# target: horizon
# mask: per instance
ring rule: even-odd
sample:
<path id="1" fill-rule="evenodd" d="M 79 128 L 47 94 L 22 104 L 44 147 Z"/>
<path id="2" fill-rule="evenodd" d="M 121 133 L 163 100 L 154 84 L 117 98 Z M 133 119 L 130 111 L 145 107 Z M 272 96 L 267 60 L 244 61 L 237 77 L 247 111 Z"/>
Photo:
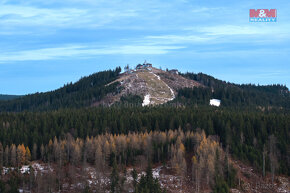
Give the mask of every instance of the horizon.
<path id="1" fill-rule="evenodd" d="M 24 94 L 23 95 L 19 94 L 14 94 L 0 93 L 0 95 L 6 95 L 23 96 L 32 94 L 41 93 L 49 92 L 57 90 L 67 85 L 68 84 L 72 83 L 73 84 L 77 82 L 83 78 L 90 76 L 96 73 L 100 72 L 102 71 L 98 71 L 78 78 L 76 81 L 72 82 L 73 81 L 67 82 L 63 85 L 55 89 L 41 92 L 37 92 Z M 254 86 L 270 86 L 277 85 L 286 86 L 289 91 L 289 87 L 287 85 L 279 84 L 261 84 L 243 83 L 236 83 L 223 80 L 219 79 L 215 77 L 212 77 L 221 81 L 225 81 L 227 83 L 241 85 L 248 85 L 250 84 Z M 112 69 L 104 69 L 107 70 L 115 70 L 117 67 L 121 67 L 122 71 L 121 70 L 121 74 L 124 73 L 124 68 L 120 66 L 117 66 L 116 68 Z M 198 73 L 192 72 L 188 72 L 190 71 L 184 72 L 182 72 L 177 69 L 179 71 L 177 72 L 186 73 L 194 73 L 196 74 L 201 73 L 205 74 L 205 73 L 201 72 L 196 72 Z M 138 65 L 137 63 L 134 67 L 130 66 L 130 69 L 136 69 L 134 68 Z M 152 63 L 152 67 L 160 69 L 160 67 L 159 68 L 153 64 Z M 162 70 L 166 71 L 166 69 L 162 69 L 161 67 L 161 71 Z M 174 68 L 172 69 L 167 69 L 170 70 L 175 70 Z M 206 75 L 212 76 L 208 74 L 207 74 Z M 140 62 L 139 64 L 141 64 Z"/>
<path id="2" fill-rule="evenodd" d="M 0 94 L 17 95 L 24 95 L 39 92 L 45 92 L 57 89 L 70 82 L 75 82 L 82 77 L 101 71 L 115 68 L 119 66 L 123 69 L 125 65 L 135 66 L 146 60 L 157 68 L 167 69 L 177 69 L 182 72 L 204 73 L 224 81 L 239 84 L 246 84 L 265 85 L 278 84 L 290 86 L 290 61 L 289 57 L 290 49 L 290 29 L 288 9 L 290 2 L 285 0 L 278 0 L 274 2 L 267 2 L 260 0 L 253 2 L 249 0 L 242 2 L 215 1 L 201 2 L 194 2 L 183 0 L 175 0 L 166 2 L 158 1 L 139 2 L 134 0 L 123 2 L 115 0 L 111 1 L 59 1 L 41 2 L 36 0 L 20 1 L 12 1 L 0 0 L 0 44 L 1 48 L 0 65 Z M 277 22 L 249 22 L 249 10 L 258 8 L 277 9 Z"/>

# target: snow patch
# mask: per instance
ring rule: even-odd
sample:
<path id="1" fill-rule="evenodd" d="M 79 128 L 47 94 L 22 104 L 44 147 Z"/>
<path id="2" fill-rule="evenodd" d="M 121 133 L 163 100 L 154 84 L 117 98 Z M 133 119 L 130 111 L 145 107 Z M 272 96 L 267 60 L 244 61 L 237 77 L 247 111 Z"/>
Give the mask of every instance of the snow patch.
<path id="1" fill-rule="evenodd" d="M 144 96 L 144 100 L 143 101 L 142 106 L 146 106 L 150 104 L 150 94 L 148 94 Z"/>
<path id="2" fill-rule="evenodd" d="M 28 165 L 25 165 L 21 167 L 20 171 L 22 174 L 27 173 L 31 172 L 30 171 L 30 169 Z"/>
<path id="3" fill-rule="evenodd" d="M 152 72 L 149 73 L 151 73 L 159 79 L 157 80 L 162 80 L 159 78 L 161 77 Z"/>
<path id="4" fill-rule="evenodd" d="M 34 163 L 33 165 L 32 163 L 32 166 L 34 170 L 38 170 L 42 172 L 44 169 L 44 167 L 38 163 Z M 49 169 L 52 171 L 52 170 L 50 167 Z"/>
<path id="5" fill-rule="evenodd" d="M 173 100 L 175 97 L 174 91 L 166 84 L 169 89 L 170 89 L 172 97 L 170 100 Z"/>
<path id="6" fill-rule="evenodd" d="M 161 165 L 160 167 L 158 167 L 152 170 L 152 174 L 154 178 L 158 178 L 159 180 L 160 176 L 161 167 L 162 167 Z"/>
<path id="7" fill-rule="evenodd" d="M 210 99 L 210 105 L 214 106 L 218 106 L 216 107 L 220 106 L 221 100 L 217 99 Z"/>

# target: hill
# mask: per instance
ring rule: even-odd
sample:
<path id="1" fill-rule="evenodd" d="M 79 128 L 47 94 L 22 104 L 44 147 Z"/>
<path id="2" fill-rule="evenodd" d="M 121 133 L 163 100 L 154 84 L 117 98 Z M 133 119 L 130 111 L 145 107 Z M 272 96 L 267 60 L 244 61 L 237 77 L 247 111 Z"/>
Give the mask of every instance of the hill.
<path id="1" fill-rule="evenodd" d="M 221 100 L 221 106 L 226 107 L 241 107 L 267 109 L 277 108 L 282 109 L 290 109 L 290 94 L 287 86 L 277 85 L 271 85 L 263 86 L 247 84 L 248 85 L 242 85 L 230 83 L 216 79 L 208 75 L 200 73 L 181 73 L 176 70 L 163 70 L 155 68 L 150 64 L 146 63 L 137 65 L 134 69 L 128 69 L 122 74 L 120 66 L 114 70 L 109 70 L 92 74 L 92 75 L 85 77 L 74 83 L 70 83 L 56 90 L 48 92 L 31 94 L 17 98 L 7 101 L 0 101 L 0 111 L 11 111 L 16 112 L 28 110 L 29 111 L 38 111 L 55 110 L 63 108 L 75 108 L 118 105 L 131 104 L 140 106 L 155 105 L 159 105 L 165 103 L 183 105 L 209 105 L 209 101 L 214 98 Z"/>
<path id="2" fill-rule="evenodd" d="M 142 98 L 142 106 L 153 105 L 157 105 L 166 103 L 175 99 L 179 89 L 184 88 L 188 88 L 201 87 L 201 84 L 193 80 L 188 79 L 176 73 L 172 73 L 169 71 L 164 71 L 153 67 L 150 65 L 144 64 L 137 67 L 133 70 L 129 70 L 120 75 L 119 78 L 111 83 L 120 82 L 120 92 L 116 95 L 107 98 L 107 103 L 112 104 L 119 102 L 122 97 L 131 96 L 138 96 Z M 126 101 L 129 103 L 135 101 Z"/>
<path id="3" fill-rule="evenodd" d="M 0 94 L 0 101 L 5 100 L 9 100 L 21 97 L 20 95 L 6 95 Z"/>
<path id="4" fill-rule="evenodd" d="M 205 86 L 201 88 L 180 89 L 178 93 L 177 102 L 189 104 L 208 104 L 209 99 L 215 98 L 221 100 L 221 105 L 225 107 L 251 107 L 263 109 L 266 108 L 270 109 L 276 107 L 280 109 L 290 109 L 290 94 L 289 89 L 285 86 L 277 84 L 264 86 L 251 84 L 235 84 L 219 80 L 211 76 L 201 73 L 196 74 L 192 73 L 187 73 L 182 76 L 191 79 Z"/>
<path id="5" fill-rule="evenodd" d="M 13 100 L 5 101 L 0 102 L 0 111 L 12 111 L 17 112 L 27 110 L 35 111 L 44 110 L 53 110 L 63 108 L 78 108 L 88 106 L 94 102 L 100 100 L 108 93 L 115 92 L 118 84 L 113 84 L 109 86 L 104 86 L 117 78 L 122 68 L 116 68 L 115 70 L 111 70 L 99 72 L 86 77 L 82 78 L 74 84 L 70 83 L 56 90 L 48 92 L 42 93 L 38 93 L 27 95 L 17 98 Z"/>

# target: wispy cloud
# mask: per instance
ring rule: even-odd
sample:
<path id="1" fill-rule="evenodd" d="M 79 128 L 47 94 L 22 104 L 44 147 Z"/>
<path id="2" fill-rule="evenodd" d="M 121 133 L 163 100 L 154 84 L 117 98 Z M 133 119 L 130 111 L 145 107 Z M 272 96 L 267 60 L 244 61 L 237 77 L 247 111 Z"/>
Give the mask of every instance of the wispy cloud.
<path id="1" fill-rule="evenodd" d="M 21 26 L 40 27 L 46 26 L 47 27 L 58 27 L 65 28 L 63 27 L 78 28 L 85 27 L 89 28 L 102 26 L 113 21 L 136 16 L 135 10 L 118 10 L 111 8 L 101 8 L 97 9 L 83 8 L 53 8 L 49 9 L 23 5 L 0 5 L 0 26 L 8 27 L 20 28 Z"/>
<path id="2" fill-rule="evenodd" d="M 0 24 L 2 25 L 6 24 L 13 25 L 55 25 L 64 25 L 69 22 L 75 21 L 79 18 L 87 14 L 86 10 L 77 9 L 73 8 L 69 9 L 61 9 L 57 10 L 41 8 L 31 7 L 25 6 L 9 5 L 5 5 L 0 7 L 0 19 L 1 17 Z"/>
<path id="3" fill-rule="evenodd" d="M 254 26 L 244 25 L 215 25 L 217 26 L 212 26 L 202 27 L 197 31 L 199 31 L 206 34 L 207 35 L 217 36 L 218 35 L 254 35 L 273 34 L 280 31 L 275 28 L 270 26 L 264 26 L 258 25 Z"/>
<path id="4" fill-rule="evenodd" d="M 283 42 L 290 40 L 290 24 L 281 24 L 275 25 L 267 24 L 262 24 L 258 24 L 228 25 L 229 24 L 210 25 L 206 26 L 192 27 L 186 29 L 187 33 L 196 34 L 200 39 L 206 41 L 200 41 L 200 43 L 208 43 L 208 42 L 216 44 L 235 43 L 243 44 L 250 43 L 250 45 L 257 44 L 275 44 Z"/>
<path id="5" fill-rule="evenodd" d="M 267 72 L 255 73 L 255 76 L 258 77 L 267 78 L 280 77 L 284 77 L 288 76 L 288 72 L 282 71 L 270 71 L 272 72 Z"/>
<path id="6" fill-rule="evenodd" d="M 188 44 L 197 43 L 201 43 L 209 41 L 213 39 L 213 37 L 209 37 L 197 35 L 160 35 L 158 36 L 146 36 L 144 39 L 145 43 L 154 44 Z"/>
<path id="7" fill-rule="evenodd" d="M 127 45 L 106 47 L 102 47 L 96 48 L 88 46 L 80 45 L 69 45 L 71 46 L 48 48 L 42 49 L 21 51 L 15 52 L 2 53 L 0 57 L 0 63 L 14 62 L 19 61 L 28 61 L 41 60 L 62 59 L 66 59 L 70 58 L 71 59 L 75 57 L 82 58 L 88 58 L 93 57 L 97 55 L 117 55 L 115 54 L 127 55 L 148 54 L 152 55 L 165 54 L 172 50 L 181 49 L 185 47 L 179 46 L 156 46 L 158 45 L 153 46 L 133 45 Z"/>
<path id="8" fill-rule="evenodd" d="M 240 58 L 244 60 L 246 58 L 259 57 L 263 56 L 263 57 L 267 56 L 268 57 L 276 56 L 285 57 L 287 56 L 290 50 L 288 48 L 284 49 L 277 49 L 269 47 L 270 48 L 262 48 L 242 49 L 229 49 L 227 50 L 223 49 L 203 50 L 193 50 L 188 52 L 192 55 L 199 57 L 203 57 L 207 58 L 211 57 L 212 58 L 232 58 L 230 57 L 236 58 Z"/>
<path id="9" fill-rule="evenodd" d="M 248 26 L 222 25 L 218 25 L 216 26 L 203 27 L 198 31 L 205 33 L 206 35 L 210 35 L 214 36 L 219 35 L 246 35 L 259 34 L 263 34 L 267 33 L 267 31 L 259 29 L 259 27 Z"/>

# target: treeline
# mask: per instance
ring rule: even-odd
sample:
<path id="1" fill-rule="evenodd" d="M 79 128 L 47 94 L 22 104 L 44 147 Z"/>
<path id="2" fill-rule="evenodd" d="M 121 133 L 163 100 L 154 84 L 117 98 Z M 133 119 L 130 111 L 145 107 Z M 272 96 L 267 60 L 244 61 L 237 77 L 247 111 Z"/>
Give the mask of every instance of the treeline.
<path id="1" fill-rule="evenodd" d="M 198 130 L 197 132 L 187 131 L 185 132 L 180 129 L 178 130 L 171 130 L 164 132 L 159 131 L 140 133 L 134 133 L 115 135 L 109 134 L 99 135 L 95 137 L 88 137 L 84 140 L 79 138 L 74 139 L 69 133 L 62 139 L 56 137 L 47 144 L 39 147 L 35 144 L 33 148 L 32 160 L 36 160 L 40 159 L 49 165 L 56 164 L 59 171 L 55 171 L 60 173 L 63 167 L 69 164 L 77 166 L 87 163 L 94 166 L 98 172 L 103 172 L 111 166 L 113 167 L 111 177 L 111 192 L 123 192 L 115 190 L 123 190 L 118 170 L 118 166 L 147 165 L 147 163 L 164 163 L 168 162 L 170 166 L 177 174 L 183 178 L 188 178 L 196 187 L 196 193 L 204 189 L 210 187 L 214 189 L 222 185 L 227 190 L 236 185 L 235 171 L 232 167 L 227 153 L 223 151 L 218 141 L 218 137 L 214 136 L 207 137 L 204 131 Z M 29 150 L 20 144 L 16 151 L 14 143 L 11 147 L 6 147 L 3 154 L 3 148 L 0 148 L 0 156 L 4 156 L 4 160 L 9 160 L 9 162 L 3 164 L 6 166 L 18 166 L 28 162 L 31 158 L 30 156 L 26 158 L 25 156 Z M 141 177 L 139 184 L 136 179 L 135 192 L 144 192 L 155 189 L 149 192 L 162 192 L 157 182 L 154 181 L 150 167 L 146 177 Z M 57 174 L 58 183 L 62 184 L 62 174 Z M 38 147 L 40 150 L 40 155 L 36 155 Z M 10 150 L 10 154 L 6 153 L 6 149 Z M 2 168 L 3 162 L 0 162 L 0 167 Z M 191 158 L 187 159 L 188 155 Z"/>
<path id="2" fill-rule="evenodd" d="M 264 146 L 269 142 L 269 136 L 274 135 L 277 139 L 277 145 L 279 152 L 279 172 L 290 175 L 288 157 L 290 118 L 289 113 L 265 111 L 238 111 L 224 108 L 202 107 L 197 108 L 193 106 L 176 108 L 168 106 L 161 106 L 144 108 L 138 107 L 127 108 L 123 107 L 82 109 L 76 110 L 69 109 L 50 112 L 32 113 L 34 112 L 12 113 L 0 113 L 0 140 L 3 146 L 14 144 L 23 144 L 32 150 L 34 143 L 39 147 L 43 144 L 48 144 L 50 139 L 55 136 L 60 137 L 64 137 L 66 133 L 70 133 L 74 138 L 80 138 L 84 139 L 88 136 L 95 136 L 106 133 L 119 134 L 127 134 L 131 132 L 160 131 L 174 130 L 180 127 L 185 131 L 194 131 L 198 128 L 204 129 L 207 135 L 218 135 L 224 148 L 228 145 L 230 146 L 230 152 L 237 158 L 251 163 L 262 171 L 263 156 L 262 154 Z M 265 169 L 270 170 L 270 166 L 268 164 Z"/>
<path id="3" fill-rule="evenodd" d="M 196 81 L 208 87 L 215 88 L 225 88 L 229 86 L 235 86 L 241 88 L 252 90 L 261 91 L 265 92 L 278 94 L 281 93 L 287 93 L 288 89 L 286 86 L 278 84 L 262 86 L 261 85 L 249 84 L 236 84 L 220 80 L 213 77 L 209 75 L 201 73 L 191 73 L 187 72 L 187 73 L 181 75 L 185 77 Z"/>
<path id="4" fill-rule="evenodd" d="M 22 96 L 18 95 L 6 95 L 0 94 L 0 101 L 3 100 L 9 100 L 14 99 Z"/>
<path id="5" fill-rule="evenodd" d="M 114 70 L 109 70 L 96 73 L 86 77 L 84 77 L 75 83 L 70 83 L 57 90 L 49 92 L 32 94 L 15 98 L 16 96 L 0 95 L 0 112 L 10 111 L 10 112 L 33 111 L 42 111 L 55 110 L 63 108 L 75 108 L 88 107 L 98 102 L 109 93 L 118 93 L 122 88 L 118 82 L 108 85 L 107 84 L 117 79 L 121 71 L 121 67 L 118 67 Z M 206 87 L 180 89 L 176 99 L 170 103 L 178 102 L 186 105 L 191 104 L 199 104 L 208 105 L 210 99 L 213 98 L 221 99 L 222 106 L 234 107 L 238 107 L 242 106 L 247 107 L 255 107 L 259 106 L 273 108 L 271 107 L 285 108 L 290 109 L 290 92 L 286 86 L 278 85 L 259 86 L 250 84 L 234 84 L 219 80 L 205 74 L 200 73 L 196 74 L 192 73 L 180 74 L 185 77 L 197 81 Z M 122 96 L 120 102 L 116 105 L 123 104 L 135 104 L 140 105 L 143 99 L 139 96 Z M 8 99 L 12 99 L 1 101 L 1 98 Z"/>
<path id="6" fill-rule="evenodd" d="M 255 107 L 259 106 L 266 107 L 290 108 L 290 92 L 286 86 L 278 85 L 274 85 L 260 86 L 249 84 L 241 84 L 243 85 L 229 83 L 219 80 L 207 75 L 201 73 L 197 74 L 191 73 L 187 73 L 183 76 L 197 81 L 206 86 L 207 87 L 191 88 L 186 88 L 178 90 L 178 97 L 174 102 L 178 102 L 188 104 L 209 104 L 209 100 L 213 98 L 220 99 L 222 106 L 233 107 L 241 106 L 250 107 Z"/>
<path id="7" fill-rule="evenodd" d="M 100 100 L 108 93 L 113 93 L 118 91 L 117 87 L 118 83 L 113 84 L 106 86 L 109 83 L 116 79 L 121 71 L 120 66 L 114 70 L 103 71 L 91 75 L 87 77 L 84 77 L 75 83 L 70 83 L 57 90 L 43 93 L 39 93 L 27 95 L 13 100 L 5 101 L 0 101 L 0 112 L 7 111 L 11 111 L 16 112 L 28 110 L 31 111 L 54 110 L 62 108 L 72 108 L 87 107 Z"/>

